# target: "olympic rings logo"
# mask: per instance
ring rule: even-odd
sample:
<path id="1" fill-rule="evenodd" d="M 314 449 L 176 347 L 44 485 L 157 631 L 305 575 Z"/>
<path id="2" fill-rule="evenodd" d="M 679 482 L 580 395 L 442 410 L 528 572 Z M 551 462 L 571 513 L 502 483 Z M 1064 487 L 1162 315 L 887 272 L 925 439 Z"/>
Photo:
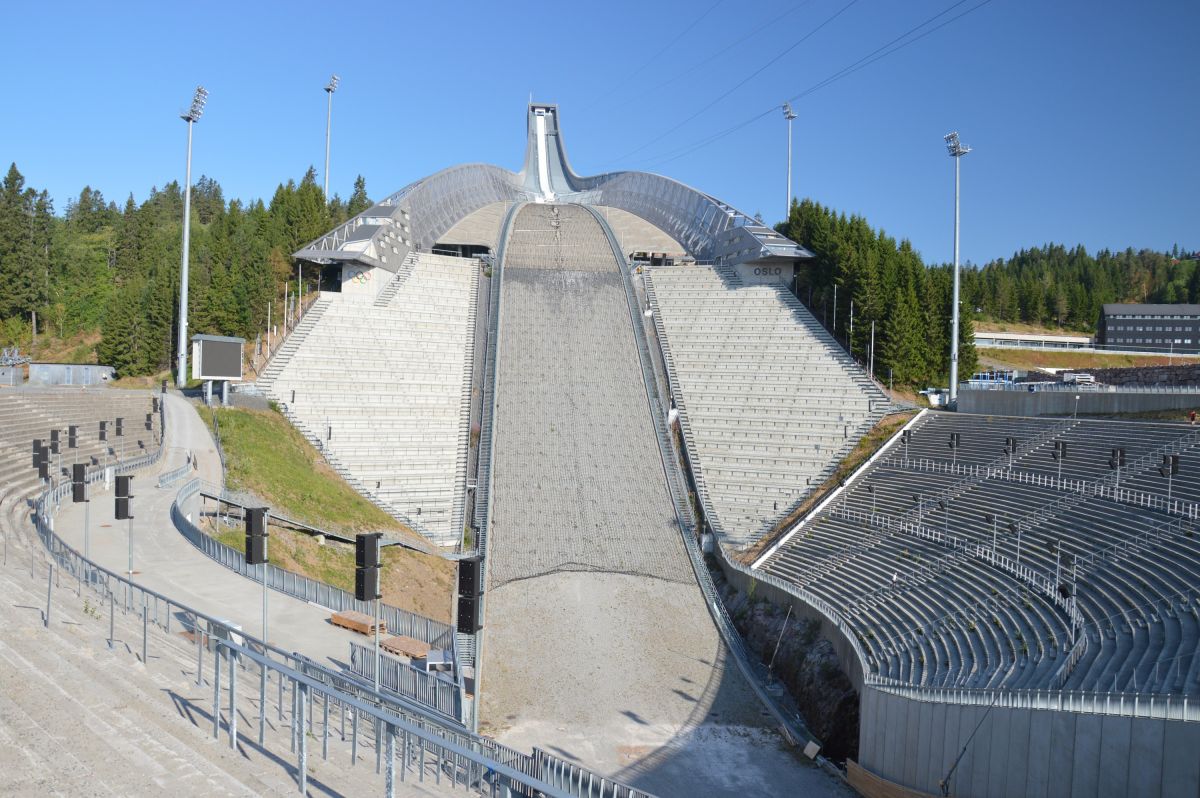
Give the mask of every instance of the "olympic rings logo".
<path id="1" fill-rule="evenodd" d="M 366 285 L 372 278 L 371 272 L 367 271 L 365 272 L 360 270 L 355 272 L 352 279 L 357 283 Z"/>

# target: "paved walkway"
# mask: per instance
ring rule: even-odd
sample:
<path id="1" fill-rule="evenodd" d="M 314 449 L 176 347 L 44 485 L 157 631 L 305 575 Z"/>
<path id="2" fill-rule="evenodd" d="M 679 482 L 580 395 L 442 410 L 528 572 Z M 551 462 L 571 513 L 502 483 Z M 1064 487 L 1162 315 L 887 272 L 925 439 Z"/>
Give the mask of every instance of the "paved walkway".
<path id="1" fill-rule="evenodd" d="M 221 481 L 220 463 L 210 433 L 192 404 L 176 394 L 166 395 L 166 456 L 155 466 L 137 473 L 133 481 L 133 564 L 135 581 L 200 611 L 238 623 L 249 635 L 262 635 L 262 587 L 220 565 L 199 551 L 173 526 L 170 507 L 183 481 L 162 490 L 156 487 L 159 474 L 184 464 L 188 449 L 197 457 L 197 476 L 213 484 Z M 270 643 L 290 651 L 299 651 L 321 663 L 339 665 L 349 660 L 349 641 L 367 642 L 367 638 L 329 624 L 330 611 L 271 590 L 268 600 Z M 114 492 L 94 485 L 90 505 L 90 550 L 93 560 L 105 567 L 122 573 L 127 569 L 129 522 L 114 520 Z M 71 545 L 83 551 L 84 506 L 64 501 L 54 523 L 56 532 Z M 198 500 L 194 500 L 190 509 L 194 520 Z"/>

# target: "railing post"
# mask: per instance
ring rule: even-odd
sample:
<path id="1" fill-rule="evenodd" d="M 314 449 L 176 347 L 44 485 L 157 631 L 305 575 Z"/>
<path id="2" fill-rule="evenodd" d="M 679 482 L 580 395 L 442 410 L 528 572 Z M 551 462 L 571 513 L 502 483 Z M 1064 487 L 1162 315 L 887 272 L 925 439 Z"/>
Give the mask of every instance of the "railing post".
<path id="1" fill-rule="evenodd" d="M 215 646 L 214 655 L 214 670 L 213 683 L 214 687 L 213 702 L 213 739 L 219 738 L 219 727 L 220 705 L 219 701 L 220 685 L 221 648 L 219 640 Z"/>
<path id="2" fill-rule="evenodd" d="M 44 625 L 47 629 L 50 623 L 51 597 L 53 584 L 54 567 L 52 561 L 48 567 L 47 597 L 46 608 L 44 618 Z"/>
<path id="3" fill-rule="evenodd" d="M 267 706 L 266 705 L 267 668 L 265 663 L 260 663 L 260 696 L 259 727 L 258 740 L 260 747 L 264 744 Z M 264 647 L 264 658 L 266 652 Z"/>
<path id="4" fill-rule="evenodd" d="M 305 726 L 305 717 L 306 695 L 308 691 L 308 686 L 298 682 L 299 699 L 298 704 L 300 717 L 297 726 L 297 731 L 300 737 L 299 744 L 299 786 L 301 795 L 307 795 L 307 736 Z"/>
<path id="5" fill-rule="evenodd" d="M 230 747 L 235 750 L 237 746 L 237 721 L 236 698 L 236 686 L 237 680 L 235 663 L 238 653 L 231 650 L 229 656 L 227 657 L 229 673 L 229 718 L 228 722 Z"/>

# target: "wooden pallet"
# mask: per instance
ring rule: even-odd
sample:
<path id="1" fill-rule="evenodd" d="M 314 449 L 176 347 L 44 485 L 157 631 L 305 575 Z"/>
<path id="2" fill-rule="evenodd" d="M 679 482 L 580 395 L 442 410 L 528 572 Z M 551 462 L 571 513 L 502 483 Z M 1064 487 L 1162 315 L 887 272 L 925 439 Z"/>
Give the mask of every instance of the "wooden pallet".
<path id="1" fill-rule="evenodd" d="M 373 636 L 375 632 L 375 619 L 366 614 L 351 610 L 333 613 L 330 619 L 332 624 L 366 635 Z M 379 624 L 379 633 L 382 635 L 386 633 L 386 624 L 381 620 Z"/>
<path id="2" fill-rule="evenodd" d="M 431 646 L 427 643 L 408 636 L 392 636 L 380 641 L 380 647 L 390 653 L 408 659 L 424 659 L 429 653 Z"/>

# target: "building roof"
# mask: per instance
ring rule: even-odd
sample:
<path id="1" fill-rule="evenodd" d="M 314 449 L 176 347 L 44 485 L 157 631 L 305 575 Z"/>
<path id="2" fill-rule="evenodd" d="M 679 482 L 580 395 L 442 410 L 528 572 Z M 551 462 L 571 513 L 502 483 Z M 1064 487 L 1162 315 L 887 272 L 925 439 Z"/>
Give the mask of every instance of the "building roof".
<path id="1" fill-rule="evenodd" d="M 244 338 L 221 336 L 201 334 L 196 334 L 191 337 L 191 341 L 205 341 L 228 342 L 243 344 L 246 342 Z"/>
<path id="2" fill-rule="evenodd" d="M 1131 315 L 1159 316 L 1174 315 L 1200 316 L 1200 304 L 1130 304 L 1111 303 L 1103 305 L 1103 314 L 1107 316 L 1116 314 Z"/>

